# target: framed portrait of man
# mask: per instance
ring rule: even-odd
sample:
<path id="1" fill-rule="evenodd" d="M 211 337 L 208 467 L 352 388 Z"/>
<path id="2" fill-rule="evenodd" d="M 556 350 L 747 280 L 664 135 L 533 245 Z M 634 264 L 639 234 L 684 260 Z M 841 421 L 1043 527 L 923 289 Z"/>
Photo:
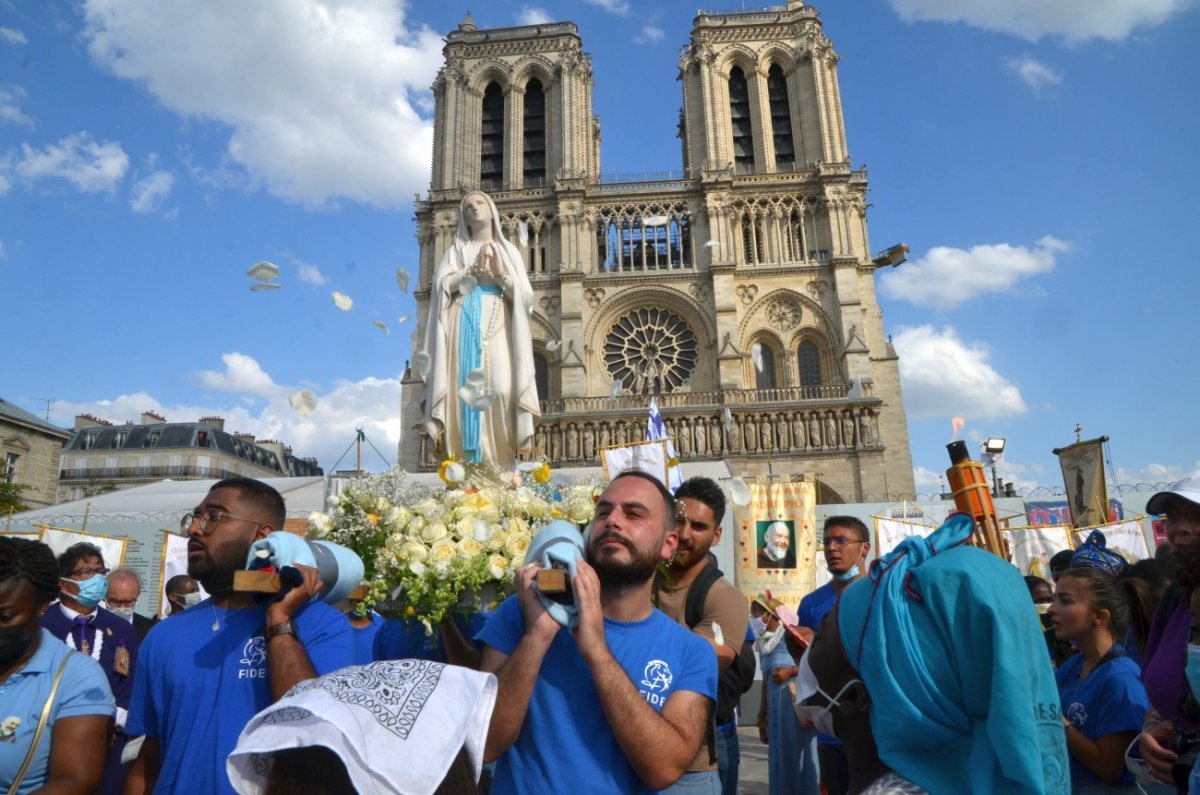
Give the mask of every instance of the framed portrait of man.
<path id="1" fill-rule="evenodd" d="M 757 569 L 792 569 L 796 568 L 795 545 L 795 530 L 794 521 L 790 519 L 774 519 L 770 520 L 759 520 L 756 524 L 757 548 Z"/>

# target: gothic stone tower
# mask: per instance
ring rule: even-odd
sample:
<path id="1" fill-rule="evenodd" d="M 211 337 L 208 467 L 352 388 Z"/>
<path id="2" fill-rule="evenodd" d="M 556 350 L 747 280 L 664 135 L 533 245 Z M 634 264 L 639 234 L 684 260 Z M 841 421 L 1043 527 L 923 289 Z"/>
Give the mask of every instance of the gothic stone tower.
<path id="1" fill-rule="evenodd" d="M 895 351 L 884 332 L 865 220 L 866 171 L 851 169 L 842 118 L 835 53 L 815 10 L 796 0 L 770 10 L 698 15 L 681 56 L 683 172 L 635 181 L 611 180 L 599 174 L 599 125 L 591 110 L 592 72 L 575 25 L 571 22 L 478 31 L 469 18 L 447 37 L 444 66 L 435 81 L 434 159 L 430 194 L 415 205 L 421 249 L 415 351 L 422 347 L 432 272 L 455 235 L 458 202 L 469 189 L 481 188 L 493 195 L 511 241 L 521 220 L 529 231 L 523 251 L 537 297 L 532 323 L 542 416 L 536 435 L 538 453 L 556 466 L 599 464 L 598 447 L 644 438 L 648 398 L 654 394 L 684 460 L 724 458 L 737 474 L 812 475 L 824 502 L 883 500 L 913 492 L 913 475 Z M 403 378 L 401 464 L 412 471 L 434 468 L 439 460 L 421 430 L 422 382 L 408 369 Z"/>

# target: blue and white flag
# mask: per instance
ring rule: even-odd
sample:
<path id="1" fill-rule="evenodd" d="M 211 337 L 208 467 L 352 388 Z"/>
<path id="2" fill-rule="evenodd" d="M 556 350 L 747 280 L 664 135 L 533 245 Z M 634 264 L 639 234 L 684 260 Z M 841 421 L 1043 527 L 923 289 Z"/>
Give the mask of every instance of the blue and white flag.
<path id="1" fill-rule="evenodd" d="M 683 478 L 678 456 L 674 448 L 673 443 L 668 435 L 663 418 L 657 407 L 656 398 L 652 397 L 650 402 L 647 429 L 647 441 L 666 440 L 667 450 L 670 461 L 675 462 L 668 465 L 668 489 L 673 495 L 682 483 Z"/>

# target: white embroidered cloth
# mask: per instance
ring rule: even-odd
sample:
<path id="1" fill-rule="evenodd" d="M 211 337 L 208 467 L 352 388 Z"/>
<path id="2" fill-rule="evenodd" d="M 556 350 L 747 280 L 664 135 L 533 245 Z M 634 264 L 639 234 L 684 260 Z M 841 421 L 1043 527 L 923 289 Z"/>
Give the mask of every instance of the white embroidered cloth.
<path id="1" fill-rule="evenodd" d="M 496 676 L 427 660 L 392 660 L 351 667 L 298 684 L 279 701 L 255 715 L 242 732 L 235 749 L 227 761 L 227 771 L 234 789 L 241 795 L 264 793 L 273 751 L 322 745 L 340 756 L 359 794 L 432 795 L 464 745 L 478 779 L 482 768 L 486 736 L 497 692 Z"/>

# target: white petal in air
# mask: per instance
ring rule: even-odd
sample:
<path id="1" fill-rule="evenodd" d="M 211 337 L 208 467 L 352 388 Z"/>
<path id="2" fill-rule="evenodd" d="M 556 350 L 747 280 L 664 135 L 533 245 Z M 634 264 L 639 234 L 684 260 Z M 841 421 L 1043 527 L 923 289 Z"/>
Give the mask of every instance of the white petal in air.
<path id="1" fill-rule="evenodd" d="M 398 318 L 397 323 L 401 325 L 405 323 L 411 319 L 409 315 L 405 315 Z"/>
<path id="2" fill-rule="evenodd" d="M 755 367 L 756 371 L 761 373 L 763 370 L 763 364 L 762 345 L 759 343 L 754 343 L 751 347 L 751 357 Z"/>
<path id="3" fill-rule="evenodd" d="M 528 244 L 528 224 L 524 221 L 518 221 L 517 232 L 518 242 L 521 247 L 526 247 Z"/>
<path id="4" fill-rule="evenodd" d="M 494 392 L 488 391 L 477 395 L 473 400 L 469 401 L 471 407 L 477 411 L 482 412 L 487 411 L 493 403 L 495 396 Z"/>
<path id="5" fill-rule="evenodd" d="M 726 428 L 732 430 L 734 423 L 731 411 L 729 408 L 724 408 L 724 424 Z"/>
<path id="6" fill-rule="evenodd" d="M 459 293 L 465 296 L 469 294 L 475 290 L 478 285 L 478 281 L 475 277 L 468 274 L 461 277 L 459 284 Z"/>
<path id="7" fill-rule="evenodd" d="M 552 352 L 558 350 L 561 346 L 561 340 L 550 340 L 545 343 L 545 347 L 547 351 Z"/>
<path id="8" fill-rule="evenodd" d="M 458 483 L 465 479 L 466 474 L 464 466 L 457 462 L 453 462 L 447 466 L 445 473 L 445 479 L 451 483 Z"/>
<path id="9" fill-rule="evenodd" d="M 346 311 L 347 312 L 351 310 L 354 302 L 350 297 L 337 291 L 331 292 L 333 301 L 336 307 L 342 311 Z"/>
<path id="10" fill-rule="evenodd" d="M 472 524 L 472 530 L 475 540 L 484 543 L 490 539 L 493 533 L 492 526 L 487 521 L 477 517 Z"/>
<path id="11" fill-rule="evenodd" d="M 377 319 L 372 321 L 373 325 L 388 334 L 390 334 L 390 330 L 386 324 L 382 321 Z"/>
<path id="12" fill-rule="evenodd" d="M 720 248 L 721 243 L 717 240 L 708 240 L 704 245 L 709 248 Z"/>
<path id="13" fill-rule="evenodd" d="M 752 495 L 749 487 L 743 478 L 737 477 L 732 480 L 730 484 L 730 492 L 733 503 L 740 507 L 746 507 L 752 501 Z"/>
<path id="14" fill-rule="evenodd" d="M 260 283 L 255 283 L 250 286 L 250 291 L 276 290 L 281 289 L 282 285 L 277 283 L 259 282 Z"/>
<path id="15" fill-rule="evenodd" d="M 613 402 L 621 392 L 623 388 L 623 379 L 615 379 L 610 388 L 609 397 Z"/>
<path id="16" fill-rule="evenodd" d="M 470 404 L 479 397 L 479 390 L 475 387 L 469 384 L 463 386 L 458 389 L 458 397 L 464 402 Z"/>
<path id="17" fill-rule="evenodd" d="M 318 406 L 318 398 L 311 389 L 306 388 L 295 392 L 289 396 L 289 402 L 292 408 L 302 417 L 306 417 Z"/>
<path id="18" fill-rule="evenodd" d="M 487 378 L 485 371 L 481 368 L 477 368 L 468 373 L 465 380 L 468 385 L 480 390 L 485 386 Z"/>
<path id="19" fill-rule="evenodd" d="M 653 216 L 649 216 L 643 219 L 643 226 L 652 227 L 664 226 L 669 222 L 669 218 L 664 215 L 655 215 Z"/>
<path id="20" fill-rule="evenodd" d="M 721 646 L 725 645 L 725 639 L 720 624 L 714 621 L 712 625 L 713 637 L 714 642 L 717 646 Z"/>
<path id="21" fill-rule="evenodd" d="M 396 280 L 398 285 L 402 292 L 407 292 L 410 278 L 408 273 L 402 265 L 396 269 Z"/>
<path id="22" fill-rule="evenodd" d="M 276 279 L 279 274 L 279 267 L 271 262 L 261 261 L 254 265 L 246 272 L 249 277 L 261 282 L 267 282 Z"/>
<path id="23" fill-rule="evenodd" d="M 426 351 L 417 351 L 412 358 L 412 366 L 419 376 L 424 380 L 428 375 L 431 368 L 431 357 Z"/>

